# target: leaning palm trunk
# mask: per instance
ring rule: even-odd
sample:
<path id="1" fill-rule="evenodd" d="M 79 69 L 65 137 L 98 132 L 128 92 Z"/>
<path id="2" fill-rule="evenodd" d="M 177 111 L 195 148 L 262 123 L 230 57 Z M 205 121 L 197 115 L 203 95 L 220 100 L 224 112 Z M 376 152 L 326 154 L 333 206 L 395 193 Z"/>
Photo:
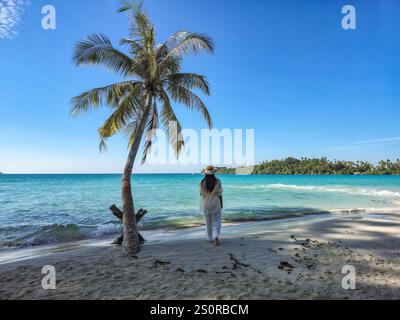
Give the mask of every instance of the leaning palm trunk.
<path id="1" fill-rule="evenodd" d="M 123 208 L 124 242 L 123 244 L 126 254 L 134 254 L 140 251 L 140 247 L 137 224 L 135 214 L 131 183 L 131 178 L 133 167 L 147 122 L 150 114 L 151 106 L 151 97 L 149 93 L 146 98 L 146 103 L 145 110 L 140 120 L 139 126 L 134 139 L 132 143 L 122 178 L 122 196 Z"/>

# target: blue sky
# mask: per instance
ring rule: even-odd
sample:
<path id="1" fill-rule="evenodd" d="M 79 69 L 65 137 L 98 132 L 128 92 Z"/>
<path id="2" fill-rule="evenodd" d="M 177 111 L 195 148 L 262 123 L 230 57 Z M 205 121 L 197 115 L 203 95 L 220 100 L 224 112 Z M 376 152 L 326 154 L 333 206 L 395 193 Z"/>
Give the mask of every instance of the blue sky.
<path id="1" fill-rule="evenodd" d="M 400 155 L 400 3 L 395 0 L 329 1 L 307 0 L 271 0 L 267 1 L 209 0 L 148 0 L 144 3 L 156 25 L 160 43 L 175 31 L 184 29 L 209 34 L 216 43 L 215 55 L 205 55 L 186 59 L 185 70 L 206 74 L 212 86 L 212 96 L 205 98 L 213 116 L 215 128 L 255 128 L 255 161 L 293 156 L 326 156 L 332 159 L 377 161 L 382 158 L 397 159 Z M 29 4 L 22 6 L 8 25 L 11 38 L 0 38 L 0 129 L 0 171 L 13 173 L 94 172 L 121 172 L 127 152 L 125 139 L 121 136 L 109 140 L 109 153 L 99 154 L 97 129 L 107 117 L 107 111 L 95 112 L 76 119 L 69 119 L 70 98 L 85 90 L 120 80 L 118 76 L 105 69 L 97 67 L 75 67 L 71 59 L 74 43 L 95 31 L 109 35 L 115 45 L 128 32 L 128 23 L 125 15 L 116 13 L 120 0 L 31 0 Z M 49 3 L 57 9 L 57 30 L 44 31 L 41 27 L 41 8 Z M 341 7 L 350 3 L 357 9 L 357 30 L 342 30 L 341 25 Z M 200 118 L 177 106 L 178 114 L 185 127 L 199 129 L 205 127 Z M 197 167 L 141 167 L 139 171 L 194 171 Z M 22 0 L 0 0 L 3 7 L 6 2 L 22 3 Z"/>

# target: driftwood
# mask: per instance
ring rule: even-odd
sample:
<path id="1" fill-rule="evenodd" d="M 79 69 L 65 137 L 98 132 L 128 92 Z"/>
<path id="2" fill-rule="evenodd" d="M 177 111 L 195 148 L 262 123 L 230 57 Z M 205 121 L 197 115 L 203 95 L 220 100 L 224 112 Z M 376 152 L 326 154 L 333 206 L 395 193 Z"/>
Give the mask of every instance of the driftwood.
<path id="1" fill-rule="evenodd" d="M 123 213 L 116 205 L 112 205 L 110 208 L 110 210 L 122 223 L 123 219 Z M 137 212 L 136 217 L 137 224 L 148 212 L 149 211 L 141 209 Z M 123 241 L 123 232 L 113 243 L 113 244 L 118 245 L 122 245 Z M 141 234 L 139 232 L 139 239 L 140 243 L 146 242 L 145 241 L 145 240 Z"/>

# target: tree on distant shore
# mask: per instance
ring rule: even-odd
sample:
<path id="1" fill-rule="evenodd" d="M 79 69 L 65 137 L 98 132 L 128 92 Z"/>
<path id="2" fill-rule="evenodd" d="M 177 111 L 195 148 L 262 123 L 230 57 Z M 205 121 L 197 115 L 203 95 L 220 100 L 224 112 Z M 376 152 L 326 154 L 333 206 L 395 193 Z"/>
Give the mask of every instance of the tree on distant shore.
<path id="1" fill-rule="evenodd" d="M 254 166 L 253 174 L 265 174 L 288 175 L 396 175 L 400 174 L 400 159 L 397 159 L 395 163 L 390 160 L 381 160 L 377 166 L 365 161 L 357 161 L 356 163 L 349 161 L 331 161 L 326 158 L 304 158 L 298 159 L 291 157 L 285 159 L 279 160 L 264 161 L 258 165 Z M 219 173 L 233 174 L 237 171 L 233 168 L 220 168 Z"/>
<path id="2" fill-rule="evenodd" d="M 72 115 L 76 116 L 91 109 L 106 106 L 111 109 L 112 114 L 99 129 L 101 150 L 106 148 L 106 139 L 124 130 L 129 133 L 129 153 L 123 173 L 122 184 L 123 221 L 124 229 L 124 247 L 127 254 L 137 253 L 140 249 L 131 184 L 131 176 L 141 141 L 145 141 L 142 159 L 142 164 L 146 161 L 146 157 L 149 153 L 160 121 L 167 132 L 171 143 L 176 153 L 179 154 L 184 144 L 181 133 L 182 128 L 172 106 L 173 102 L 179 103 L 201 113 L 210 128 L 213 126 L 210 114 L 202 100 L 193 90 L 197 89 L 206 96 L 210 94 L 209 85 L 204 76 L 192 73 L 182 73 L 182 65 L 184 56 L 203 52 L 213 52 L 213 42 L 207 35 L 184 31 L 177 32 L 162 44 L 157 44 L 155 27 L 148 15 L 143 9 L 142 3 L 133 2 L 124 4 L 118 12 L 128 12 L 131 24 L 130 33 L 128 37 L 121 40 L 121 44 L 128 47 L 128 54 L 122 52 L 115 48 L 107 36 L 100 34 L 91 35 L 87 39 L 76 44 L 73 59 L 77 65 L 102 65 L 125 77 L 124 81 L 87 91 L 72 99 Z"/>

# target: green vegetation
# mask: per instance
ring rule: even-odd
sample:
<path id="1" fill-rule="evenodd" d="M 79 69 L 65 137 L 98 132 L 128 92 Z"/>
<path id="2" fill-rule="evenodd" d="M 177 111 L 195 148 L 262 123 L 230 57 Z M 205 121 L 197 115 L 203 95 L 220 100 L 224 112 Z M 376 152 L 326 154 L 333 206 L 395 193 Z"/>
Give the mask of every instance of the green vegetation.
<path id="1" fill-rule="evenodd" d="M 265 161 L 254 167 L 253 174 L 266 174 L 289 175 L 400 175 L 400 159 L 397 159 L 395 163 L 390 160 L 382 160 L 375 166 L 369 162 L 361 161 L 354 162 L 348 161 L 331 161 L 326 158 L 304 158 L 298 159 L 291 157 L 281 160 Z M 226 174 L 236 174 L 236 168 L 219 168 L 219 173 Z"/>
<path id="2" fill-rule="evenodd" d="M 221 167 L 217 168 L 218 170 L 218 174 L 236 174 L 236 169 L 234 168 Z"/>

